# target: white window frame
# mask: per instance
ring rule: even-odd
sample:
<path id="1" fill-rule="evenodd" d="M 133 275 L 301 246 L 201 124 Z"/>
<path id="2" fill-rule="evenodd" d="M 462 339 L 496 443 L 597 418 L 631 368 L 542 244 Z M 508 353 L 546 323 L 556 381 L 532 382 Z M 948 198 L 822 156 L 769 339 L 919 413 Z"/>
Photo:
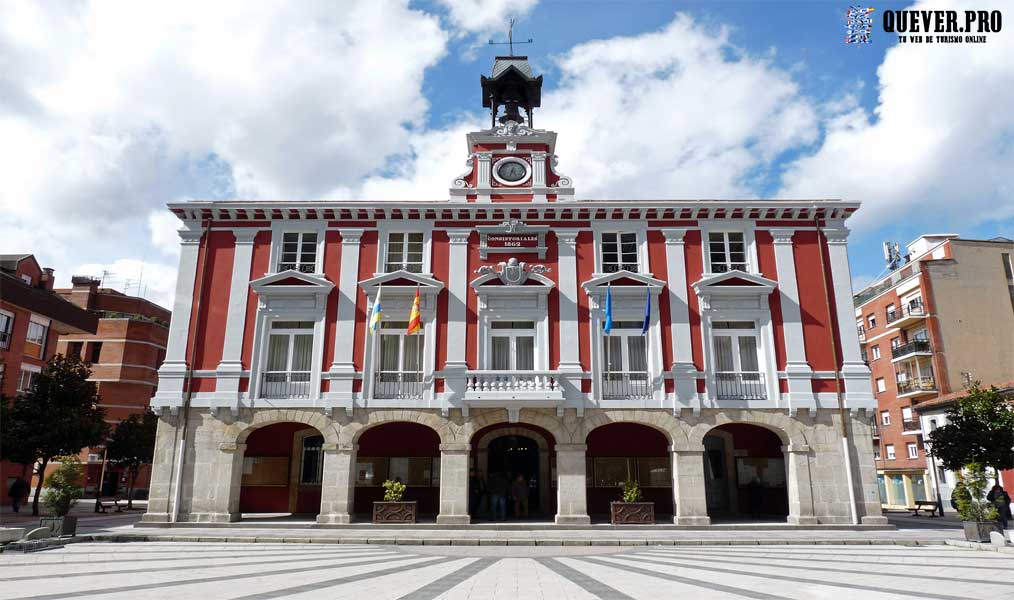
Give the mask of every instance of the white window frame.
<path id="1" fill-rule="evenodd" d="M 598 261 L 600 271 L 609 273 L 623 271 L 630 271 L 629 269 L 620 267 L 631 263 L 623 260 L 622 241 L 622 236 L 633 236 L 635 246 L 633 263 L 637 273 L 643 272 L 643 267 L 641 257 L 641 246 L 638 232 L 634 231 L 600 231 L 598 234 Z M 607 269 L 607 264 L 604 258 L 605 244 L 610 242 L 605 241 L 607 236 L 616 236 L 615 244 L 616 248 L 617 262 L 608 264 L 615 267 L 612 269 Z"/>
<path id="2" fill-rule="evenodd" d="M 420 381 L 416 382 L 420 395 L 418 399 L 422 398 L 426 391 L 426 354 L 428 346 L 427 333 L 424 320 L 424 327 L 422 331 L 411 335 L 407 334 L 407 321 L 397 321 L 393 319 L 383 319 L 381 323 L 379 332 L 367 331 L 371 338 L 375 338 L 372 350 L 374 367 L 371 381 L 373 394 L 376 394 L 377 380 L 379 375 L 393 372 L 383 369 L 381 336 L 399 337 L 397 367 L 396 373 L 402 374 L 418 372 Z M 411 343 L 420 345 L 418 352 L 418 370 L 411 370 L 405 367 L 405 352 L 410 338 L 422 339 Z M 390 327 L 385 329 L 384 325 L 391 325 L 399 322 L 399 328 Z M 388 400 L 393 399 L 393 395 L 382 399 Z"/>
<path id="3" fill-rule="evenodd" d="M 488 334 L 486 338 L 487 347 L 485 355 L 486 359 L 485 370 L 493 370 L 493 338 L 500 337 L 509 339 L 509 360 L 511 364 L 508 370 L 513 371 L 522 371 L 517 365 L 517 338 L 528 337 L 533 338 L 533 345 L 532 370 L 539 370 L 538 327 L 536 322 L 525 319 L 521 320 L 505 319 L 496 319 L 488 322 Z M 496 322 L 532 322 L 532 328 L 517 328 L 501 329 L 493 327 Z"/>
<path id="4" fill-rule="evenodd" d="M 868 330 L 873 330 L 876 326 L 876 315 L 872 313 L 866 317 L 867 322 Z"/>
<path id="5" fill-rule="evenodd" d="M 734 219 L 736 220 L 699 220 L 705 276 L 715 274 L 711 262 L 709 243 L 711 233 L 742 233 L 744 238 L 746 265 L 746 272 L 760 275 L 755 233 L 756 223 L 750 220 Z"/>
<path id="6" fill-rule="evenodd" d="M 908 458 L 913 459 L 918 459 L 918 444 L 914 442 L 908 442 L 906 447 L 907 447 Z"/>
<path id="7" fill-rule="evenodd" d="M 524 335 L 534 331 L 534 359 L 533 363 L 535 371 L 549 371 L 549 332 L 548 305 L 544 307 L 540 298 L 540 308 L 494 309 L 480 309 L 480 314 L 478 322 L 479 349 L 478 364 L 482 370 L 492 370 L 492 337 L 506 335 L 510 332 L 520 332 L 516 335 Z M 499 321 L 531 321 L 535 325 L 533 330 L 492 329 L 492 323 Z"/>
<path id="8" fill-rule="evenodd" d="M 893 444 L 887 444 L 885 447 L 886 450 L 887 460 L 895 460 L 896 456 L 895 449 Z"/>
<path id="9" fill-rule="evenodd" d="M 592 399 L 602 408 L 615 408 L 661 407 L 665 397 L 664 382 L 662 377 L 664 369 L 662 353 L 662 329 L 659 310 L 660 294 L 656 294 L 654 290 L 650 291 L 651 320 L 646 337 L 647 368 L 651 397 L 640 401 L 609 399 L 603 398 L 603 387 L 602 383 L 606 367 L 604 353 L 604 314 L 606 290 L 604 286 L 597 286 L 592 293 L 597 297 L 593 300 L 592 317 L 589 321 L 593 371 L 592 382 Z M 612 295 L 613 307 L 613 321 L 643 321 L 644 309 L 645 288 L 641 286 L 614 286 Z M 617 290 L 622 287 L 636 289 L 629 297 Z"/>
<path id="10" fill-rule="evenodd" d="M 876 388 L 876 393 L 884 393 L 887 391 L 886 386 L 886 382 L 885 378 L 876 378 L 875 382 Z"/>
<path id="11" fill-rule="evenodd" d="M 33 285 L 33 279 L 31 275 L 25 274 L 20 274 L 20 279 L 25 283 L 30 286 Z"/>
<path id="12" fill-rule="evenodd" d="M 374 339 L 378 336 L 368 329 L 365 343 L 362 392 L 358 395 L 365 407 L 381 407 L 430 406 L 434 400 L 434 370 L 436 351 L 436 335 L 437 331 L 436 312 L 437 297 L 439 292 L 435 293 L 429 288 L 422 288 L 420 296 L 420 312 L 423 326 L 422 385 L 422 399 L 398 398 L 376 398 L 374 394 L 374 382 L 379 369 L 379 340 Z M 403 314 L 407 320 L 414 297 L 414 291 L 389 289 L 384 288 L 382 301 L 384 320 L 395 321 Z M 373 306 L 376 300 L 376 291 L 368 293 L 366 315 L 372 314 Z"/>
<path id="13" fill-rule="evenodd" d="M 602 257 L 604 248 L 603 233 L 609 233 L 626 234 L 633 233 L 637 235 L 637 255 L 638 273 L 651 276 L 649 267 L 647 237 L 647 221 L 629 221 L 621 224 L 605 223 L 593 223 L 593 228 L 595 244 L 594 253 L 594 272 L 593 276 L 597 277 L 605 274 Z"/>
<path id="14" fill-rule="evenodd" d="M 874 448 L 874 460 L 881 460 L 881 452 L 879 447 L 875 447 L 877 448 Z"/>
<path id="15" fill-rule="evenodd" d="M 871 351 L 872 353 L 872 359 L 875 361 L 881 359 L 881 352 L 878 344 L 874 344 Z"/>
<path id="16" fill-rule="evenodd" d="M 269 268 L 269 274 L 280 273 L 279 266 L 282 256 L 282 246 L 285 233 L 315 233 L 317 237 L 317 245 L 314 270 L 311 274 L 321 276 L 324 270 L 323 266 L 324 262 L 326 223 L 283 221 L 272 222 L 272 239 Z"/>
<path id="17" fill-rule="evenodd" d="M 42 368 L 35 365 L 23 363 L 20 368 L 19 377 L 16 389 L 16 393 L 25 393 L 30 390 L 32 381 L 41 373 Z M 26 373 L 30 374 L 28 381 L 28 387 L 23 387 Z"/>
<path id="18" fill-rule="evenodd" d="M 881 426 L 888 426 L 891 424 L 890 413 L 889 411 L 881 411 L 880 415 L 881 417 Z"/>
<path id="19" fill-rule="evenodd" d="M 913 411 L 911 407 L 902 407 L 902 418 L 904 422 L 910 422 L 914 420 Z"/>
<path id="20" fill-rule="evenodd" d="M 47 344 L 50 334 L 51 320 L 45 317 L 40 316 L 33 313 L 30 318 L 25 335 L 25 344 L 31 344 L 40 346 L 40 354 L 37 358 L 41 360 L 45 360 L 47 349 Z M 38 342 L 34 341 L 29 337 L 29 333 L 32 331 L 33 325 L 42 328 L 42 338 Z"/>
<path id="21" fill-rule="evenodd" d="M 387 273 L 386 269 L 389 238 L 391 233 L 423 233 L 423 261 L 421 275 L 432 277 L 432 232 L 434 225 L 433 220 L 408 223 L 394 223 L 382 222 L 378 224 L 378 239 L 377 262 L 374 276 L 379 276 Z"/>
<path id="22" fill-rule="evenodd" d="M 0 310 L 0 316 L 5 317 L 6 319 L 6 329 L 0 329 L 0 334 L 7 334 L 7 346 L 0 345 L 0 348 L 7 349 L 9 348 L 12 341 L 15 318 L 15 314 L 4 310 Z"/>
<path id="23" fill-rule="evenodd" d="M 383 242 L 385 261 L 379 268 L 386 273 L 395 272 L 399 270 L 403 270 L 415 273 L 421 273 L 426 272 L 427 239 L 424 232 L 402 231 L 388 231 Z M 391 237 L 396 235 L 403 236 L 402 244 L 403 248 L 402 253 L 402 261 L 395 264 L 399 267 L 392 270 L 388 269 L 391 260 L 387 258 L 390 254 Z M 414 235 L 422 237 L 421 243 L 422 247 L 420 261 L 416 263 L 407 260 L 409 242 L 408 237 Z M 418 264 L 420 270 L 414 271 L 407 267 Z"/>

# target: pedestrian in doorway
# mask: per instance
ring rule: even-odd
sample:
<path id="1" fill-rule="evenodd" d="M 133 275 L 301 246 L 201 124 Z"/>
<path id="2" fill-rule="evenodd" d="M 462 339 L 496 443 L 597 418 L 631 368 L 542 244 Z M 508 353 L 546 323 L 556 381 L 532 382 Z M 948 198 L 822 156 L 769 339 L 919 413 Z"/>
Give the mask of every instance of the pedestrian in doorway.
<path id="1" fill-rule="evenodd" d="M 486 494 L 486 481 L 472 468 L 469 477 L 469 509 L 470 513 L 476 516 L 482 513 L 482 507 Z"/>
<path id="2" fill-rule="evenodd" d="M 1002 528 L 1007 529 L 1011 515 L 1010 507 L 1011 499 L 1009 495 L 1001 485 L 997 482 L 993 487 L 987 496 L 987 501 L 991 502 L 997 508 L 998 514 L 997 518 Z"/>
<path id="3" fill-rule="evenodd" d="M 764 496 L 764 489 L 759 479 L 755 476 L 748 485 L 749 499 L 750 504 L 751 516 L 756 519 L 761 517 L 762 513 Z"/>
<path id="4" fill-rule="evenodd" d="M 30 491 L 30 487 L 27 481 L 19 475 L 11 484 L 8 491 L 8 495 L 12 503 L 12 509 L 15 513 L 19 512 L 20 506 L 24 503 L 28 496 Z"/>
<path id="5" fill-rule="evenodd" d="M 514 499 L 514 512 L 515 518 L 527 518 L 529 513 L 529 488 L 528 483 L 523 474 L 519 473 L 516 477 L 511 487 L 511 492 Z"/>
<path id="6" fill-rule="evenodd" d="M 509 490 L 509 482 L 505 473 L 498 471 L 490 476 L 487 486 L 487 490 L 490 500 L 491 521 L 501 521 L 506 520 L 506 500 Z"/>

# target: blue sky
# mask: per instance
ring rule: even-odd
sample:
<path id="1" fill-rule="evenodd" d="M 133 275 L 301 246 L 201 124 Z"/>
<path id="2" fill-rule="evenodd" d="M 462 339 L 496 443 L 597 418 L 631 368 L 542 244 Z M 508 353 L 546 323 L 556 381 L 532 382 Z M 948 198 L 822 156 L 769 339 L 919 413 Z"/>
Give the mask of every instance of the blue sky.
<path id="1" fill-rule="evenodd" d="M 143 276 L 145 284 L 127 290 L 166 304 L 172 299 L 177 248 L 174 222 L 164 203 L 192 198 L 297 199 L 440 199 L 464 164 L 464 133 L 488 123 L 480 105 L 478 80 L 504 48 L 485 45 L 488 38 L 504 39 L 507 17 L 517 17 L 516 38 L 536 43 L 517 47 L 545 77 L 543 104 L 535 124 L 559 132 L 560 169 L 573 177 L 579 198 L 838 197 L 865 203 L 850 225 L 854 283 L 862 286 L 882 271 L 881 240 L 909 242 L 921 233 L 955 232 L 969 238 L 1014 237 L 1014 193 L 1008 180 L 1014 169 L 1014 78 L 1012 33 L 1002 30 L 982 45 L 900 45 L 879 26 L 884 9 L 1010 9 L 1003 0 L 953 0 L 876 3 L 873 43 L 859 46 L 843 44 L 845 2 L 434 0 L 279 1 L 152 4 L 112 1 L 49 5 L 0 0 L 0 160 L 7 174 L 0 191 L 0 252 L 34 252 L 65 284 L 73 274 L 107 274 L 107 283 L 123 288 Z"/>

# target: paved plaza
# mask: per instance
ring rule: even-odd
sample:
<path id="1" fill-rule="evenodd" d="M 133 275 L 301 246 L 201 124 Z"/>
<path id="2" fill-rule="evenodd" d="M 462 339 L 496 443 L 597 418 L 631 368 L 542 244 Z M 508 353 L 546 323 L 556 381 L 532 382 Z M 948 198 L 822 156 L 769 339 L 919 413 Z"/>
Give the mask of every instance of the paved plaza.
<path id="1" fill-rule="evenodd" d="M 125 544 L 80 543 L 32 554 L 0 553 L 0 582 L 5 600 L 98 598 L 107 599 L 171 598 L 231 599 L 312 598 L 375 600 L 398 599 L 547 599 L 798 598 L 929 598 L 933 599 L 1014 598 L 1014 572 L 1010 555 L 948 547 L 861 546 L 643 547 L 491 547 L 265 544 L 228 544 L 141 542 Z"/>

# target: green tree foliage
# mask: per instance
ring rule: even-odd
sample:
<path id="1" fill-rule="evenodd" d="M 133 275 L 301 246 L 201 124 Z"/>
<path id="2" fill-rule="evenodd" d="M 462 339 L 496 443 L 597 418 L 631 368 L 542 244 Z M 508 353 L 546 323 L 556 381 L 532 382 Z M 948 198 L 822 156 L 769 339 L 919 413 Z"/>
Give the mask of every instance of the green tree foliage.
<path id="1" fill-rule="evenodd" d="M 82 494 L 81 488 L 82 470 L 76 456 L 61 457 L 61 465 L 46 478 L 46 491 L 43 497 L 43 503 L 54 516 L 66 516 Z"/>
<path id="2" fill-rule="evenodd" d="M 78 359 L 57 355 L 50 360 L 27 393 L 17 397 L 5 413 L 4 430 L 14 432 L 23 458 L 31 457 L 31 462 L 38 462 L 38 473 L 42 474 L 56 456 L 76 456 L 85 447 L 101 444 L 107 435 L 108 427 L 104 419 L 105 411 L 98 406 L 99 399 L 95 383 L 87 380 L 91 373 L 87 366 Z M 39 515 L 38 507 L 43 480 L 40 476 L 33 496 L 32 515 Z"/>
<path id="3" fill-rule="evenodd" d="M 128 478 L 127 509 L 132 509 L 133 493 L 135 482 L 143 465 L 152 463 L 154 450 L 158 417 L 150 411 L 146 411 L 143 415 L 133 414 L 119 423 L 113 432 L 106 446 L 108 462 L 125 469 Z"/>
<path id="4" fill-rule="evenodd" d="M 14 421 L 12 399 L 5 396 L 0 395 L 0 459 L 23 465 L 24 469 L 22 475 L 27 478 L 27 468 L 35 463 L 36 456 L 27 440 L 27 430 Z"/>
<path id="5" fill-rule="evenodd" d="M 929 433 L 930 452 L 947 469 L 957 472 L 971 463 L 977 463 L 998 470 L 1014 468 L 1014 411 L 1009 401 L 1002 398 L 994 386 L 984 390 L 977 382 L 968 391 L 967 395 L 959 399 L 947 415 L 948 423 Z"/>
<path id="6" fill-rule="evenodd" d="M 956 471 L 962 490 L 956 498 L 960 518 L 964 521 L 975 521 L 982 522 L 995 520 L 998 516 L 996 507 L 984 497 L 988 482 L 984 466 L 979 463 L 969 463 L 963 471 Z"/>

